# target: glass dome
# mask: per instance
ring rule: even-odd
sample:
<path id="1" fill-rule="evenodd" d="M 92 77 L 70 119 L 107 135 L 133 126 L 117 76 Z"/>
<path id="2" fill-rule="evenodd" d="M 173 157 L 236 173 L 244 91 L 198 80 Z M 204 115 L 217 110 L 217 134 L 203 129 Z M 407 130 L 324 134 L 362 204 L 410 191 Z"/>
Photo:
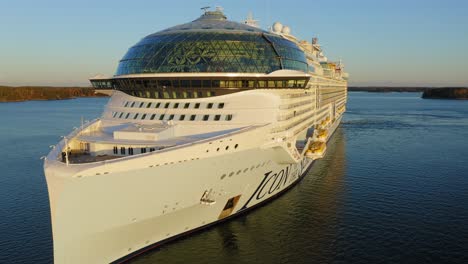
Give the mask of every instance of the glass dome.
<path id="1" fill-rule="evenodd" d="M 260 73 L 269 73 L 281 69 L 288 69 L 308 72 L 308 67 L 304 52 L 293 42 L 276 35 L 260 29 L 236 22 L 228 21 L 222 12 L 218 11 L 207 12 L 194 22 L 180 25 L 149 35 L 132 47 L 128 51 L 119 63 L 116 75 L 120 75 L 152 73 L 201 72 Z"/>

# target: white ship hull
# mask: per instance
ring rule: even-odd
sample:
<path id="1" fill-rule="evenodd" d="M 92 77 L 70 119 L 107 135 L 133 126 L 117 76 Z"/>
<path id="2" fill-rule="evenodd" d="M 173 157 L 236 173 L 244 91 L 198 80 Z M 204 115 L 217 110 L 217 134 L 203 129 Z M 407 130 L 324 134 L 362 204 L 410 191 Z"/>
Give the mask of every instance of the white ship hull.
<path id="1" fill-rule="evenodd" d="M 204 227 L 226 220 L 273 198 L 286 190 L 300 180 L 312 166 L 313 160 L 305 158 L 298 164 L 280 164 L 276 162 L 278 153 L 272 149 L 267 150 L 255 148 L 214 157 L 136 170 L 131 170 L 120 173 L 104 174 L 99 177 L 85 177 L 66 180 L 49 172 L 46 167 L 46 175 L 51 197 L 57 194 L 52 188 L 60 188 L 61 194 L 53 212 L 54 254 L 56 263 L 100 263 L 121 262 L 170 240 Z M 206 190 L 211 190 L 210 203 L 199 202 L 201 197 Z M 230 210 L 224 210 L 229 199 L 239 197 Z M 340 118 L 329 129 L 330 137 L 340 122 Z M 113 177 L 110 185 L 108 177 Z"/>

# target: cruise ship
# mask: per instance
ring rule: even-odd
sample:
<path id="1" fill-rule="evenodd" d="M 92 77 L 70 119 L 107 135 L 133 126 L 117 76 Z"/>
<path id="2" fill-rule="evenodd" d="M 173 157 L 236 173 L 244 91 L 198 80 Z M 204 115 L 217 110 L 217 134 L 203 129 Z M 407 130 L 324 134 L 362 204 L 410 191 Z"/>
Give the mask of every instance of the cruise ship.
<path id="1" fill-rule="evenodd" d="M 250 15 L 244 22 L 229 21 L 220 7 L 213 10 L 205 9 L 199 19 L 148 35 L 132 46 L 120 61 L 113 77 L 99 75 L 89 80 L 96 89 L 109 90 L 112 94 L 100 118 L 82 124 L 59 142 L 45 158 L 44 169 L 49 193 L 55 263 L 121 263 L 171 240 L 237 216 L 278 196 L 299 181 L 317 160 L 326 155 L 328 141 L 339 124 L 346 108 L 348 76 L 341 62 L 331 62 L 325 56 L 316 38 L 309 41 L 301 40 L 292 34 L 291 28 L 276 21 L 268 30 L 261 29 Z"/>

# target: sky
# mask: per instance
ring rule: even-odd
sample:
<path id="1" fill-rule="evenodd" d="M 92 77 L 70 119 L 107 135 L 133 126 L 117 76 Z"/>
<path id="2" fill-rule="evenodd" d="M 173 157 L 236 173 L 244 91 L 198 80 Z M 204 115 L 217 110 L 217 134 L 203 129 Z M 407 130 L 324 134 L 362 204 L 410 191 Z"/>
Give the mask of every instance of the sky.
<path id="1" fill-rule="evenodd" d="M 153 1 L 135 0 L 115 0 L 109 1 L 87 0 L 0 0 L 0 85 L 13 85 L 89 86 L 89 78 L 99 74 L 113 76 L 119 61 L 130 47 L 149 34 L 196 19 L 202 14 L 201 6 L 221 6 L 229 20 L 242 21 L 250 11 L 265 30 L 276 21 L 289 26 L 296 38 L 309 40 L 317 36 L 326 56 L 331 60 L 342 59 L 350 76 L 350 85 L 373 86 L 468 86 L 468 0 L 289 0 L 285 1 L 267 0 L 187 0 Z"/>

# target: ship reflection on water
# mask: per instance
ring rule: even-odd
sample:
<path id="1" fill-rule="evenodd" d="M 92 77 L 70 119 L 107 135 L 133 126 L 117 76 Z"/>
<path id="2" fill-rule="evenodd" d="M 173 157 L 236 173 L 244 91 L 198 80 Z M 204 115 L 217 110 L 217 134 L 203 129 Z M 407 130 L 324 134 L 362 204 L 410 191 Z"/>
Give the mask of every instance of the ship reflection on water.
<path id="1" fill-rule="evenodd" d="M 333 259 L 333 251 L 330 247 L 337 238 L 336 226 L 339 219 L 345 185 L 343 181 L 346 168 L 346 145 L 345 134 L 343 128 L 338 128 L 328 145 L 327 155 L 322 160 L 317 160 L 303 180 L 279 198 L 247 214 L 161 247 L 133 260 L 131 263 L 216 263 L 277 263 L 287 262 L 296 263 L 311 260 L 327 262 Z"/>

